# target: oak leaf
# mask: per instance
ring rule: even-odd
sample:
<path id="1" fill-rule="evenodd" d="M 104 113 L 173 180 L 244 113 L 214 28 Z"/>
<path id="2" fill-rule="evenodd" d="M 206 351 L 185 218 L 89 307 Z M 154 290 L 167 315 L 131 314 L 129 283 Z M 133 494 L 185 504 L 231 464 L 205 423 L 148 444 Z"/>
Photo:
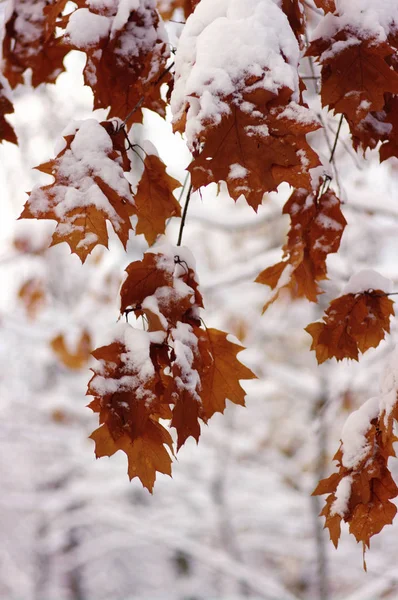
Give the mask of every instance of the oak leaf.
<path id="1" fill-rule="evenodd" d="M 325 528 L 329 529 L 330 537 L 337 548 L 340 535 L 342 519 L 349 524 L 349 529 L 358 542 L 362 542 L 364 550 L 369 547 L 371 537 L 381 531 L 385 525 L 392 523 L 397 511 L 396 506 L 390 501 L 398 496 L 398 488 L 393 480 L 387 464 L 390 457 L 396 457 L 393 445 L 398 439 L 394 434 L 393 425 L 398 416 L 398 405 L 397 390 L 391 389 L 388 395 L 393 393 L 393 404 L 387 399 L 388 411 L 379 407 L 385 405 L 386 396 L 380 398 L 372 398 L 350 417 L 349 434 L 349 449 L 347 458 L 344 438 L 334 458 L 337 462 L 338 470 L 326 479 L 320 481 L 312 495 L 329 494 L 321 514 L 325 519 Z M 352 439 L 356 440 L 356 454 L 353 454 Z M 366 430 L 364 416 L 371 419 Z M 372 418 L 376 407 L 377 414 Z"/>
<path id="2" fill-rule="evenodd" d="M 123 155 L 114 149 L 112 138 L 105 127 L 93 119 L 76 124 L 74 133 L 65 137 L 66 145 L 56 158 L 37 167 L 41 171 L 54 177 L 54 183 L 44 186 L 36 186 L 30 194 L 20 218 L 52 219 L 58 221 L 51 245 L 67 242 L 72 252 L 77 254 L 83 263 L 98 243 L 108 248 L 108 237 L 106 221 L 110 221 L 115 232 L 125 248 L 132 228 L 130 218 L 133 213 L 133 202 L 131 189 L 123 171 Z"/>
<path id="3" fill-rule="evenodd" d="M 3 40 L 3 73 L 13 89 L 17 85 L 24 82 L 24 73 L 29 69 L 33 70 L 31 81 L 33 88 L 43 83 L 54 83 L 60 73 L 65 70 L 63 61 L 69 49 L 62 44 L 55 34 L 56 20 L 65 7 L 66 0 L 17 0 L 13 4 L 13 11 L 5 26 L 5 34 Z"/>
<path id="4" fill-rule="evenodd" d="M 295 187 L 310 187 L 311 179 L 310 170 L 320 164 L 318 156 L 307 142 L 306 135 L 321 127 L 316 116 L 302 101 L 302 89 L 297 73 L 298 63 L 297 41 L 283 8 L 292 15 L 297 13 L 297 3 L 275 3 L 270 0 L 265 11 L 255 4 L 230 12 L 227 4 L 221 6 L 219 11 L 207 13 L 206 4 L 199 3 L 183 30 L 176 55 L 175 84 L 171 99 L 174 130 L 185 134 L 188 146 L 194 158 L 189 168 L 194 190 L 212 183 L 226 182 L 229 194 L 236 200 L 244 195 L 249 205 L 257 210 L 265 193 L 276 190 L 280 183 L 286 182 Z M 229 54 L 217 52 L 217 45 L 210 45 L 209 51 L 201 52 L 202 45 L 214 35 L 218 35 L 221 43 L 229 44 Z M 232 46 L 228 40 L 236 37 L 238 30 L 242 39 Z M 280 24 L 276 37 L 271 26 L 275 21 Z M 241 52 L 240 45 L 245 45 L 245 53 Z M 203 75 L 210 70 L 211 77 Z"/>
<path id="5" fill-rule="evenodd" d="M 263 312 L 276 300 L 282 289 L 289 289 L 293 296 L 304 297 L 313 302 L 317 302 L 317 297 L 321 292 L 317 282 L 327 279 L 327 273 L 326 260 L 328 255 L 338 251 L 343 233 L 346 225 L 346 221 L 341 211 L 340 202 L 332 190 L 323 191 L 322 183 L 317 189 L 311 192 L 305 189 L 295 189 L 284 207 L 283 214 L 289 214 L 291 221 L 287 242 L 284 247 L 284 260 L 262 271 L 257 278 L 255 282 L 270 286 L 273 291 L 270 298 L 263 308 Z"/>
<path id="6" fill-rule="evenodd" d="M 180 217 L 181 211 L 180 206 L 172 192 L 181 185 L 178 181 L 167 174 L 165 166 L 159 157 L 153 154 L 147 154 L 144 161 L 144 169 L 136 192 L 134 196 L 135 210 L 138 220 L 136 227 L 136 234 L 144 234 L 147 242 L 150 246 L 154 243 L 158 235 L 164 234 L 167 220 L 174 216 Z"/>
<path id="7" fill-rule="evenodd" d="M 363 353 L 371 347 L 377 347 L 380 342 L 390 330 L 390 317 L 394 315 L 393 302 L 382 290 L 370 290 L 360 293 L 352 293 L 346 294 L 332 301 L 323 318 L 323 322 L 315 322 L 307 326 L 306 330 L 313 338 L 311 349 L 315 351 L 318 363 L 322 363 L 328 359 L 334 357 L 338 360 L 346 358 L 358 360 L 359 352 Z"/>
<path id="8" fill-rule="evenodd" d="M 384 95 L 387 93 L 398 94 L 398 75 L 388 63 L 388 59 L 396 52 L 388 43 L 370 38 L 361 39 L 360 34 L 347 28 L 340 31 L 330 38 L 318 38 L 311 43 L 307 52 L 307 56 L 315 56 L 322 66 L 321 79 L 321 97 L 323 106 L 327 106 L 337 113 L 342 113 L 350 122 L 357 124 L 366 117 L 369 112 L 382 110 L 385 102 Z"/>
<path id="9" fill-rule="evenodd" d="M 319 128 L 319 123 L 305 114 L 305 108 L 293 103 L 281 104 L 268 93 L 262 90 L 257 90 L 252 94 L 247 94 L 244 100 L 253 107 L 247 112 L 234 104 L 232 97 L 223 100 L 231 106 L 231 111 L 217 124 L 211 124 L 199 134 L 196 149 L 193 150 L 194 160 L 189 167 L 194 190 L 214 182 L 225 181 L 230 195 L 236 200 L 243 195 L 250 206 L 257 210 L 266 192 L 276 190 L 280 183 L 287 182 L 294 187 L 309 187 L 311 178 L 309 170 L 319 165 L 319 158 L 306 141 L 306 134 Z M 280 102 L 289 94 L 286 90 L 279 99 Z M 303 118 L 298 118 L 301 113 Z"/>
<path id="10" fill-rule="evenodd" d="M 121 313 L 133 311 L 137 317 L 145 315 L 148 321 L 150 331 L 162 330 L 167 332 L 171 327 L 175 327 L 178 321 L 186 322 L 196 318 L 196 310 L 203 306 L 202 299 L 195 276 L 195 272 L 186 260 L 181 260 L 178 247 L 174 249 L 175 255 L 166 255 L 159 249 L 155 248 L 153 252 L 147 252 L 142 261 L 135 261 L 126 268 L 127 276 L 121 288 Z"/>
<path id="11" fill-rule="evenodd" d="M 245 406 L 245 392 L 238 381 L 256 378 L 255 374 L 238 360 L 237 354 L 244 350 L 244 347 L 229 340 L 227 333 L 214 329 L 196 330 L 199 341 L 199 349 L 203 362 L 201 377 L 201 385 L 202 417 L 205 422 L 217 412 L 224 413 L 227 399 L 235 404 Z"/>
<path id="12" fill-rule="evenodd" d="M 177 452 L 190 436 L 198 441 L 201 431 L 200 422 L 207 422 L 215 412 L 224 412 L 227 400 L 243 406 L 245 394 L 239 380 L 255 378 L 254 374 L 236 358 L 243 347 L 228 340 L 226 333 L 213 329 L 202 329 L 198 311 L 203 305 L 196 276 L 193 258 L 187 249 L 164 244 L 145 254 L 143 260 L 131 263 L 127 269 L 127 276 L 121 288 L 121 311 L 125 313 L 134 312 L 136 317 L 144 317 L 147 323 L 147 331 L 137 330 L 128 324 L 120 326 L 120 333 L 112 343 L 93 352 L 93 356 L 100 362 L 88 387 L 88 393 L 95 397 L 89 406 L 99 415 L 100 428 L 91 435 L 96 440 L 96 456 L 111 455 L 121 448 L 128 456 L 130 477 L 138 476 L 151 492 L 156 471 L 170 473 L 170 458 L 164 446 L 168 446 L 173 455 L 173 446 L 168 433 L 158 419 L 168 420 L 177 433 Z"/>
<path id="13" fill-rule="evenodd" d="M 120 328 L 119 338 L 109 345 L 97 349 L 92 354 L 101 364 L 93 369 L 94 374 L 89 383 L 87 393 L 94 396 L 94 401 L 89 405 L 93 411 L 99 413 L 101 427 L 91 435 L 96 442 L 96 456 L 110 455 L 121 449 L 125 451 L 128 457 L 130 478 L 137 476 L 151 492 L 157 471 L 171 473 L 171 460 L 163 444 L 173 447 L 170 435 L 156 420 L 165 413 L 161 404 L 163 389 L 160 373 L 161 365 L 156 361 L 157 353 L 153 351 L 154 341 L 148 333 L 136 329 L 126 324 Z"/>
<path id="14" fill-rule="evenodd" d="M 62 41 L 67 48 L 86 52 L 87 59 L 83 74 L 85 84 L 91 87 L 94 95 L 94 109 L 110 107 L 109 118 L 114 116 L 129 120 L 129 124 L 142 121 L 142 108 L 149 108 L 164 117 L 166 104 L 161 96 L 160 87 L 170 79 L 166 66 L 170 53 L 162 23 L 156 8 L 156 0 L 139 0 L 137 7 L 126 11 L 125 5 L 117 2 L 97 5 L 90 3 L 72 13 L 65 22 L 65 34 Z M 94 36 L 88 27 L 86 36 L 82 35 L 82 30 L 92 20 Z"/>

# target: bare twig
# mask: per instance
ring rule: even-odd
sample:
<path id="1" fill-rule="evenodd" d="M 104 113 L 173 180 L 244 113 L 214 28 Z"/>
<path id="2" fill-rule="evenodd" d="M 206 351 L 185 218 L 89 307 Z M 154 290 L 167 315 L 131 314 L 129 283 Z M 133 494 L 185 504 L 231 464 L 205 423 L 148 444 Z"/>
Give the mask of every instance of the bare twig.
<path id="1" fill-rule="evenodd" d="M 185 225 L 188 209 L 191 196 L 192 192 L 192 182 L 189 187 L 186 199 L 185 205 L 183 211 L 181 223 L 178 237 L 177 246 L 181 246 L 182 240 L 183 232 Z"/>

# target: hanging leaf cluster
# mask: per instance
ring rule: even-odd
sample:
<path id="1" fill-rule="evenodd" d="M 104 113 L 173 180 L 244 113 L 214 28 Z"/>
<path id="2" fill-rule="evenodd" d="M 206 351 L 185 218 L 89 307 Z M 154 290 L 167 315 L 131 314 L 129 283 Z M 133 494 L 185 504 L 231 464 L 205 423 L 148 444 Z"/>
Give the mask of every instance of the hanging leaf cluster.
<path id="1" fill-rule="evenodd" d="M 387 16 L 383 2 L 367 3 L 363 11 L 356 0 L 314 0 L 311 15 L 319 14 L 317 28 L 307 27 L 308 3 L 301 0 L 253 0 L 249 2 L 202 0 L 77 0 L 71 8 L 64 0 L 16 0 L 6 16 L 2 42 L 2 72 L 0 82 L 0 141 L 18 143 L 12 124 L 12 91 L 20 84 L 51 84 L 65 70 L 64 59 L 73 49 L 85 53 L 84 82 L 93 92 L 93 109 L 105 109 L 108 117 L 100 122 L 95 117 L 67 125 L 55 157 L 36 167 L 50 179 L 32 189 L 20 218 L 54 220 L 56 224 L 51 246 L 65 241 L 83 263 L 98 245 L 108 248 L 112 230 L 126 249 L 129 236 L 142 234 L 150 247 L 167 231 L 168 220 L 181 218 L 180 243 L 191 193 L 213 183 L 225 187 L 233 200 L 244 199 L 255 211 L 283 182 L 293 188 L 282 212 L 291 219 L 281 261 L 264 268 L 255 281 L 271 289 L 263 310 L 287 293 L 317 303 L 328 275 L 328 257 L 339 250 L 346 224 L 330 164 L 324 165 L 315 145 L 323 120 L 306 102 L 306 87 L 301 73 L 310 60 L 315 80 L 318 75 L 321 106 L 337 115 L 336 134 L 329 161 L 332 166 L 340 132 L 347 124 L 354 151 L 379 148 L 380 162 L 398 156 L 398 4 Z M 97 456 L 109 456 L 122 449 L 127 455 L 130 478 L 137 477 L 151 491 L 158 472 L 170 475 L 172 458 L 190 436 L 198 442 L 202 424 L 225 409 L 227 400 L 243 406 L 245 394 L 239 382 L 255 375 L 236 358 L 242 348 L 221 331 L 206 328 L 202 319 L 203 300 L 199 291 L 193 258 L 179 246 L 156 245 L 140 260 L 130 264 L 121 291 L 121 313 L 130 321 L 117 327 L 112 342 L 93 351 L 96 362 L 87 392 L 95 398 L 89 405 L 99 417 L 99 428 L 92 434 Z M 361 460 L 348 464 L 345 440 L 336 455 L 340 471 L 318 486 L 316 494 L 329 493 L 323 513 L 336 546 L 342 520 L 349 522 L 352 533 L 365 544 L 396 514 L 391 501 L 397 494 L 387 463 L 393 453 L 393 426 L 398 410 L 380 405 L 369 413 Z M 319 364 L 331 358 L 357 360 L 360 354 L 377 346 L 389 331 L 394 306 L 384 285 L 373 285 L 369 278 L 332 301 L 323 318 L 307 327 Z M 173 130 L 183 136 L 193 157 L 183 184 L 170 175 L 152 143 L 138 142 L 136 123 L 142 123 L 145 108 L 166 119 L 166 107 L 171 109 Z M 75 348 L 69 348 L 62 332 L 49 343 L 59 362 L 68 369 L 84 368 L 92 339 L 84 331 Z M 35 318 L 46 298 L 41 280 L 29 278 L 18 293 L 30 318 Z M 171 47 L 166 26 L 178 21 L 181 33 L 176 51 Z M 184 213 L 178 200 L 185 194 L 186 202 Z"/>
<path id="2" fill-rule="evenodd" d="M 90 436 L 96 442 L 96 456 L 110 456 L 120 449 L 127 453 L 130 479 L 139 477 L 143 485 L 152 491 L 157 471 L 171 475 L 171 458 L 174 454 L 173 439 L 164 424 L 166 420 L 177 432 L 177 451 L 190 436 L 198 442 L 201 430 L 200 422 L 206 423 L 217 412 L 224 412 L 227 399 L 243 407 L 245 393 L 238 380 L 254 378 L 254 374 L 237 360 L 237 354 L 244 348 L 228 340 L 227 333 L 202 326 L 199 311 L 203 304 L 190 254 L 186 249 L 168 246 L 145 253 L 143 260 L 131 263 L 126 270 L 127 276 L 121 288 L 121 313 L 132 314 L 148 323 L 146 330 L 138 329 L 127 323 L 120 326 L 117 337 L 108 345 L 94 351 L 93 356 L 99 363 L 89 384 L 88 393 L 96 398 L 88 405 L 99 414 L 100 427 Z"/>

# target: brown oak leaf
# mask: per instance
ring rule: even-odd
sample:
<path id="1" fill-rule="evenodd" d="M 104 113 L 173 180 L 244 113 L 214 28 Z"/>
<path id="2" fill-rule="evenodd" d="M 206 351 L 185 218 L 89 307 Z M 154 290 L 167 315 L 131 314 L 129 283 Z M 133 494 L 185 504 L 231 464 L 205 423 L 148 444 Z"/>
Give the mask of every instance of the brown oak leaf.
<path id="1" fill-rule="evenodd" d="M 144 234 L 147 242 L 150 246 L 154 243 L 158 235 L 164 234 L 167 220 L 174 216 L 180 217 L 181 211 L 180 206 L 172 192 L 181 185 L 178 181 L 167 174 L 165 165 L 158 156 L 151 154 L 147 154 L 144 161 L 144 170 L 134 197 L 135 205 L 135 210 L 138 220 L 136 228 L 136 234 Z"/>
<path id="2" fill-rule="evenodd" d="M 349 529 L 358 542 L 362 542 L 364 550 L 370 546 L 370 538 L 381 531 L 385 525 L 392 523 L 397 511 L 396 506 L 390 501 L 398 496 L 398 488 L 394 481 L 388 468 L 388 458 L 396 456 L 393 445 L 398 439 L 394 434 L 393 425 L 398 416 L 397 390 L 391 390 L 394 395 L 394 404 L 390 406 L 387 413 L 385 409 L 380 410 L 379 398 L 372 398 L 349 417 L 351 429 L 356 430 L 355 421 L 358 417 L 358 431 L 356 435 L 358 456 L 352 453 L 352 448 L 346 449 L 343 441 L 334 458 L 337 462 L 338 471 L 319 483 L 312 495 L 321 495 L 328 494 L 325 505 L 321 513 L 325 518 L 325 528 L 329 529 L 330 537 L 336 548 L 340 537 L 342 519 L 349 524 Z M 368 428 L 364 430 L 364 416 L 370 419 Z M 372 417 L 375 407 L 378 414 Z"/>
<path id="3" fill-rule="evenodd" d="M 380 342 L 390 330 L 390 318 L 394 313 L 393 302 L 382 290 L 369 290 L 369 291 L 356 294 L 352 293 L 346 294 L 332 301 L 323 318 L 323 322 L 315 322 L 307 326 L 306 330 L 313 338 L 311 349 L 315 351 L 317 360 L 319 364 L 334 356 L 338 361 L 347 358 L 358 360 L 359 352 L 363 353 L 371 347 L 377 347 Z"/>
<path id="4" fill-rule="evenodd" d="M 257 210 L 265 193 L 276 189 L 280 183 L 287 182 L 294 187 L 309 187 L 311 181 L 309 170 L 319 165 L 318 156 L 306 141 L 306 134 L 319 128 L 319 123 L 308 115 L 305 108 L 299 104 L 282 102 L 291 94 L 286 90 L 276 99 L 266 90 L 257 89 L 254 93 L 245 95 L 245 101 L 254 107 L 247 112 L 233 102 L 233 97 L 224 99 L 225 104 L 231 104 L 231 112 L 217 124 L 210 124 L 198 136 L 197 148 L 194 152 L 194 160 L 189 167 L 194 190 L 213 182 L 225 181 L 230 195 L 236 200 L 243 195 L 250 206 Z"/>
<path id="5" fill-rule="evenodd" d="M 327 106 L 337 113 L 342 113 L 350 123 L 356 124 L 363 120 L 369 112 L 382 110 L 385 102 L 384 95 L 387 93 L 398 94 L 398 75 L 389 65 L 388 60 L 395 51 L 388 43 L 369 38 L 361 39 L 360 34 L 347 28 L 338 32 L 332 38 L 318 38 L 311 43 L 307 52 L 307 56 L 315 56 L 322 66 L 321 79 L 321 97 L 323 106 Z"/>
<path id="6" fill-rule="evenodd" d="M 133 213 L 133 201 L 130 185 L 124 175 L 123 158 L 120 152 L 114 149 L 113 140 L 104 126 L 93 119 L 89 119 L 75 125 L 75 133 L 65 137 L 66 145 L 56 158 L 37 167 L 41 171 L 54 177 L 54 183 L 44 186 L 36 186 L 30 194 L 20 218 L 52 219 L 58 222 L 51 245 L 66 242 L 83 263 L 96 245 L 100 244 L 108 248 L 108 236 L 106 221 L 110 221 L 115 232 L 125 248 L 132 228 L 130 218 Z"/>
<path id="7" fill-rule="evenodd" d="M 13 89 L 19 84 L 24 82 L 24 74 L 28 69 L 32 70 L 31 86 L 36 87 L 42 83 L 54 83 L 60 73 L 65 70 L 63 60 L 70 49 L 62 45 L 59 39 L 55 37 L 56 20 L 65 7 L 66 0 L 16 0 L 13 4 L 13 11 L 5 26 L 5 34 L 3 40 L 3 73 Z"/>
<path id="8" fill-rule="evenodd" d="M 129 120 L 129 124 L 142 121 L 142 108 L 149 108 L 164 117 L 166 105 L 160 94 L 160 86 L 171 78 L 165 66 L 170 54 L 155 0 L 139 0 L 139 7 L 124 13 L 118 2 L 94 5 L 91 3 L 73 12 L 64 23 L 65 31 L 63 42 L 66 47 L 85 52 L 87 57 L 84 73 L 85 84 L 91 87 L 94 95 L 94 109 L 110 107 L 109 118 L 114 116 Z M 81 34 L 82 22 L 87 23 L 91 18 L 94 28 L 97 23 L 101 22 L 101 32 L 98 39 L 85 38 Z"/>
<path id="9" fill-rule="evenodd" d="M 282 289 L 288 289 L 295 297 L 305 297 L 313 302 L 317 302 L 317 296 L 322 293 L 317 283 L 327 278 L 326 258 L 329 254 L 337 252 L 346 223 L 345 219 L 341 211 L 340 202 L 332 190 L 323 191 L 321 184 L 318 189 L 312 192 L 304 189 L 298 189 L 293 192 L 283 209 L 283 214 L 289 214 L 291 221 L 287 242 L 284 247 L 284 260 L 262 271 L 257 278 L 255 282 L 270 286 L 273 291 L 271 297 L 264 307 L 263 312 L 276 300 Z"/>

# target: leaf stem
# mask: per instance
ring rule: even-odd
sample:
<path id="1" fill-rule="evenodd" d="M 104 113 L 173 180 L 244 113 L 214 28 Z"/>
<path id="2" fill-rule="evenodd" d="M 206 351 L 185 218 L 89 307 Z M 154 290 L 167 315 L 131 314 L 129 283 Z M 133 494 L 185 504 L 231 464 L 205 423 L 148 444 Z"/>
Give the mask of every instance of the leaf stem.
<path id="1" fill-rule="evenodd" d="M 192 183 L 191 183 L 188 189 L 185 205 L 183 211 L 180 227 L 177 244 L 177 246 L 181 246 L 183 234 L 183 232 L 185 225 L 188 209 L 191 196 L 192 192 Z"/>

